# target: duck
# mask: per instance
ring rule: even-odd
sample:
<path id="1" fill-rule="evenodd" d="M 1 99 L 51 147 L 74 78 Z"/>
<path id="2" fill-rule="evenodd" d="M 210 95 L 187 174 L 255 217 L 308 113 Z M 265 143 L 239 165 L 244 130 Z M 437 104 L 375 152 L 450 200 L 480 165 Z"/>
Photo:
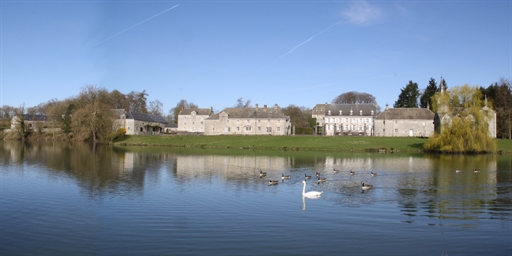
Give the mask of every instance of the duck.
<path id="1" fill-rule="evenodd" d="M 322 183 L 326 181 L 326 178 L 321 178 L 319 176 L 317 182 L 320 183 Z"/>
<path id="2" fill-rule="evenodd" d="M 260 169 L 260 174 L 259 172 L 260 177 L 266 176 L 267 174 L 267 172 L 262 172 Z"/>
<path id="3" fill-rule="evenodd" d="M 289 175 L 285 175 L 283 172 L 281 178 L 284 179 L 289 179 L 292 177 Z"/>
<path id="4" fill-rule="evenodd" d="M 479 173 L 480 171 L 480 170 L 475 168 L 474 171 L 474 173 Z"/>
<path id="5" fill-rule="evenodd" d="M 371 176 L 374 177 L 378 174 L 371 172 Z"/>
<path id="6" fill-rule="evenodd" d="M 350 172 L 350 175 L 354 175 L 356 173 L 354 171 L 350 170 L 349 174 Z"/>
<path id="7" fill-rule="evenodd" d="M 455 171 L 456 171 L 456 173 L 462 172 L 461 171 L 461 170 L 457 168 Z"/>
<path id="8" fill-rule="evenodd" d="M 362 189 L 365 190 L 373 188 L 373 185 L 369 184 L 365 184 L 364 182 L 361 182 Z"/>
<path id="9" fill-rule="evenodd" d="M 339 173 L 339 170 L 337 170 L 333 168 L 333 173 Z"/>
<path id="10" fill-rule="evenodd" d="M 305 174 L 305 179 L 308 180 L 306 179 L 311 179 L 311 175 L 309 175 Z"/>
<path id="11" fill-rule="evenodd" d="M 303 185 L 303 189 L 302 194 L 303 197 L 315 198 L 320 197 L 323 192 L 322 190 L 321 192 L 315 191 L 309 191 L 307 192 L 305 191 L 306 187 L 306 180 L 302 181 Z"/>
<path id="12" fill-rule="evenodd" d="M 279 181 L 275 180 L 269 180 L 268 183 L 269 181 L 269 186 L 272 185 L 278 185 L 279 183 Z"/>

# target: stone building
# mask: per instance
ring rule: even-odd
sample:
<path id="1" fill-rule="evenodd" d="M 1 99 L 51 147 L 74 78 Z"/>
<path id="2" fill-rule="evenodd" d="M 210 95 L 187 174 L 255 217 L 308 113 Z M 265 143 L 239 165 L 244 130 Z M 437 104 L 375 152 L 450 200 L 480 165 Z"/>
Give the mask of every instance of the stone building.
<path id="1" fill-rule="evenodd" d="M 48 126 L 49 119 L 46 115 L 24 114 L 22 116 L 25 127 L 25 131 L 37 131 L 37 130 L 41 131 Z M 14 116 L 11 120 L 11 130 L 15 130 L 20 123 L 21 119 L 17 116 Z"/>
<path id="2" fill-rule="evenodd" d="M 289 135 L 291 131 L 291 122 L 290 117 L 285 115 L 280 107 L 276 104 L 272 107 L 268 108 L 267 105 L 260 109 L 257 103 L 254 108 L 227 108 L 205 120 L 205 135 Z"/>
<path id="3" fill-rule="evenodd" d="M 214 113 L 212 108 L 183 108 L 178 115 L 178 121 L 177 134 L 204 134 L 205 130 L 205 120 L 213 115 Z"/>
<path id="4" fill-rule="evenodd" d="M 316 129 L 317 133 L 330 136 L 337 135 L 356 135 L 373 136 L 373 120 L 377 113 L 377 105 L 373 104 L 326 104 L 317 104 L 312 111 L 312 118 L 316 118 Z"/>
<path id="5" fill-rule="evenodd" d="M 376 117 L 374 122 L 375 136 L 392 137 L 428 137 L 434 134 L 434 118 L 435 114 L 428 108 L 389 108 L 386 104 L 386 109 Z"/>
<path id="6" fill-rule="evenodd" d="M 127 135 L 146 135 L 159 134 L 164 131 L 164 127 L 168 124 L 167 120 L 163 117 L 155 115 L 139 113 L 137 112 L 126 111 L 123 109 L 112 109 L 113 116 L 118 117 L 112 121 L 114 121 L 114 125 L 113 129 L 116 130 L 121 128 L 125 128 Z"/>

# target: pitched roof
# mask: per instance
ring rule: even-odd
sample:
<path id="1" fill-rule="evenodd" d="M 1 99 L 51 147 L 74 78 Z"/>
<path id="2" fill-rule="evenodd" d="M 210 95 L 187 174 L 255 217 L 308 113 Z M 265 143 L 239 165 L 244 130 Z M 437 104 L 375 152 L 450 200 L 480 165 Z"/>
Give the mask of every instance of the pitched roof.
<path id="1" fill-rule="evenodd" d="M 266 105 L 262 108 L 258 107 L 250 108 L 227 108 L 220 112 L 208 118 L 210 120 L 219 119 L 219 114 L 223 112 L 227 113 L 230 119 L 231 118 L 285 118 L 289 118 L 283 112 L 281 108 L 277 104 L 273 107 L 267 108 Z"/>
<path id="2" fill-rule="evenodd" d="M 188 108 L 180 110 L 179 115 L 189 115 L 193 112 L 191 111 L 196 111 L 197 113 L 197 115 L 211 115 L 209 114 L 213 112 L 210 108 Z"/>
<path id="3" fill-rule="evenodd" d="M 313 115 L 328 115 L 329 111 L 331 111 L 331 115 L 339 115 L 340 109 L 343 116 L 349 116 L 352 109 L 354 115 L 360 115 L 361 109 L 364 116 L 371 116 L 373 111 L 374 116 L 377 112 L 377 106 L 373 104 L 325 104 L 318 104 L 314 107 L 312 111 Z"/>
<path id="4" fill-rule="evenodd" d="M 24 114 L 22 115 L 25 121 L 47 121 L 48 117 L 45 115 L 40 115 L 28 114 Z"/>
<path id="5" fill-rule="evenodd" d="M 126 118 L 128 119 L 132 119 L 140 121 L 153 122 L 162 123 L 166 124 L 169 122 L 163 117 L 159 116 L 150 114 L 146 114 L 134 112 L 128 111 L 130 112 L 126 112 Z"/>
<path id="6" fill-rule="evenodd" d="M 387 108 L 374 119 L 382 120 L 389 119 L 412 119 L 429 120 L 433 120 L 435 115 L 430 109 L 424 108 Z"/>

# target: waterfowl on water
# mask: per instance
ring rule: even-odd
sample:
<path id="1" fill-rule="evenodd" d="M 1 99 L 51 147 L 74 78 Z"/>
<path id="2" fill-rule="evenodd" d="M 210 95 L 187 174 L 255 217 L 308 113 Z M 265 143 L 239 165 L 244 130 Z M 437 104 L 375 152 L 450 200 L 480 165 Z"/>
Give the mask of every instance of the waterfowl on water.
<path id="1" fill-rule="evenodd" d="M 321 178 L 319 176 L 317 182 L 320 183 L 322 183 L 326 181 L 326 178 Z"/>
<path id="2" fill-rule="evenodd" d="M 319 178 L 320 177 L 320 173 L 318 172 L 316 172 L 316 177 Z"/>
<path id="3" fill-rule="evenodd" d="M 371 172 L 371 176 L 374 177 L 378 174 Z"/>
<path id="4" fill-rule="evenodd" d="M 262 172 L 260 169 L 260 174 L 259 172 L 260 177 L 266 176 L 267 174 L 267 172 Z"/>
<path id="5" fill-rule="evenodd" d="M 354 171 L 350 170 L 349 174 L 350 172 L 350 175 L 354 175 L 356 173 Z"/>
<path id="6" fill-rule="evenodd" d="M 474 169 L 474 170 L 475 173 L 479 173 L 481 171 L 478 169 Z"/>
<path id="7" fill-rule="evenodd" d="M 306 185 L 306 181 L 302 181 L 303 185 L 303 187 L 302 196 L 307 197 L 313 198 L 320 197 L 323 192 L 324 191 L 319 192 L 317 191 L 313 191 L 305 192 Z"/>
<path id="8" fill-rule="evenodd" d="M 275 180 L 269 180 L 269 185 L 275 185 L 279 184 L 279 181 Z"/>
<path id="9" fill-rule="evenodd" d="M 364 182 L 361 182 L 362 189 L 364 190 L 373 188 L 373 185 L 369 184 L 365 184 Z"/>
<path id="10" fill-rule="evenodd" d="M 280 178 L 285 179 L 289 179 L 292 177 L 290 175 L 286 175 L 283 173 L 282 172 L 282 177 Z"/>
<path id="11" fill-rule="evenodd" d="M 311 178 L 311 175 L 309 175 L 305 174 L 305 178 L 306 180 Z"/>
<path id="12" fill-rule="evenodd" d="M 339 170 L 337 170 L 333 168 L 333 172 L 335 173 L 339 173 Z"/>
<path id="13" fill-rule="evenodd" d="M 456 171 L 456 173 L 462 172 L 461 171 L 461 170 L 457 168 L 455 171 Z"/>

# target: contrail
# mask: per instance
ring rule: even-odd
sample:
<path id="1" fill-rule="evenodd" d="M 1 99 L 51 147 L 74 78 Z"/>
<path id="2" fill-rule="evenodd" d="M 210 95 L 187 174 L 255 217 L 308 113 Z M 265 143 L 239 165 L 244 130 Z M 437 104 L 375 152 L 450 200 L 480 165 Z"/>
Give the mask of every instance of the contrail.
<path id="1" fill-rule="evenodd" d="M 291 53 L 301 46 L 309 42 L 317 36 L 325 32 L 337 24 L 341 22 L 339 21 L 333 24 L 316 34 L 310 37 L 310 38 L 303 42 L 299 44 L 286 53 L 281 56 L 278 60 L 282 59 L 282 58 Z"/>
<path id="2" fill-rule="evenodd" d="M 138 23 L 119 32 L 115 34 L 114 34 L 98 43 L 98 45 L 114 37 L 131 29 L 154 18 L 163 14 L 164 13 L 169 11 L 179 6 L 181 4 L 177 4 L 177 5 L 171 7 L 153 16 Z"/>

